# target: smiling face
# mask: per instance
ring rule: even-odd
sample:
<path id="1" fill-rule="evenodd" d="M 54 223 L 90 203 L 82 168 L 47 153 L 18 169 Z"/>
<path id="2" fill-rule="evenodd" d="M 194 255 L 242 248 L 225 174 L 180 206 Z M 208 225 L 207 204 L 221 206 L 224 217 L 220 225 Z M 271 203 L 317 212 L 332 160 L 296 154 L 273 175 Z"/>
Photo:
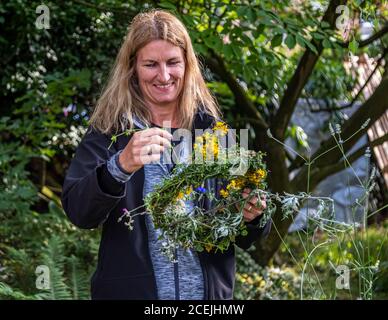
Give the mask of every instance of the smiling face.
<path id="1" fill-rule="evenodd" d="M 153 40 L 138 51 L 136 62 L 136 70 L 141 91 L 146 103 L 151 106 L 165 106 L 176 107 L 179 96 L 182 90 L 185 72 L 185 63 L 183 51 L 180 47 L 176 46 L 165 40 Z"/>

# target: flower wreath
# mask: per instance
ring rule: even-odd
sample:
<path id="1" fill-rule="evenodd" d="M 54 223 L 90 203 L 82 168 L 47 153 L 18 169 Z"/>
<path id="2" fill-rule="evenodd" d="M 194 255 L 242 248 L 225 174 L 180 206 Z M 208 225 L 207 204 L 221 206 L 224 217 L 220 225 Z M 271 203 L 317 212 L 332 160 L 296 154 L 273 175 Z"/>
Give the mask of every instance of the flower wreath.
<path id="1" fill-rule="evenodd" d="M 243 209 L 245 205 L 253 197 L 266 197 L 266 205 L 259 222 L 258 227 L 263 227 L 269 221 L 276 210 L 275 200 L 282 203 L 282 210 L 285 217 L 292 215 L 298 210 L 299 200 L 314 197 L 304 194 L 298 196 L 289 194 L 282 196 L 278 194 L 273 194 L 267 190 L 266 178 L 268 174 L 263 158 L 266 153 L 243 149 L 237 142 L 231 147 L 226 148 L 221 145 L 220 139 L 228 134 L 228 129 L 225 123 L 217 122 L 213 127 L 211 132 L 206 132 L 202 135 L 197 137 L 194 144 L 194 152 L 189 163 L 177 163 L 170 175 L 163 180 L 144 199 L 144 211 L 138 212 L 140 208 L 136 208 L 130 211 L 123 209 L 124 213 L 118 221 L 126 220 L 125 224 L 132 230 L 135 216 L 141 214 L 151 214 L 155 228 L 160 228 L 162 232 L 159 239 L 162 245 L 162 252 L 174 261 L 175 257 L 174 252 L 177 247 L 192 248 L 199 252 L 205 250 L 209 252 L 223 251 L 227 249 L 231 243 L 235 242 L 237 237 L 247 235 L 247 229 L 243 217 Z M 219 191 L 206 189 L 206 181 L 213 178 L 217 179 Z M 200 204 L 206 199 L 212 201 L 211 209 L 204 210 Z M 252 190 L 247 198 L 242 198 L 242 192 L 246 187 Z M 328 208 L 324 200 L 317 198 L 322 206 L 322 211 Z M 239 171 L 241 164 L 245 167 L 244 174 Z"/>

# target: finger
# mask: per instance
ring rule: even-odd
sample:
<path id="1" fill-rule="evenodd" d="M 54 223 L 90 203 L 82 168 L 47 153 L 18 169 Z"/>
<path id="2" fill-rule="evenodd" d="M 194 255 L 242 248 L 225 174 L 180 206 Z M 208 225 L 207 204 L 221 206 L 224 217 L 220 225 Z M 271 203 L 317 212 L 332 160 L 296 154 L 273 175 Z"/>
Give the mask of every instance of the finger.
<path id="1" fill-rule="evenodd" d="M 256 216 L 250 212 L 246 210 L 244 210 L 243 213 L 243 217 L 245 221 L 249 221 L 248 222 L 253 220 Z"/>
<path id="2" fill-rule="evenodd" d="M 249 202 L 244 205 L 244 209 L 248 210 L 249 211 L 253 208 L 253 204 L 250 204 Z"/>
<path id="3" fill-rule="evenodd" d="M 255 205 L 256 205 L 259 199 L 258 198 L 254 196 L 255 197 L 252 197 L 249 201 L 250 204 Z"/>
<path id="4" fill-rule="evenodd" d="M 243 192 L 249 194 L 250 194 L 252 190 L 249 188 L 244 188 Z"/>
<path id="5" fill-rule="evenodd" d="M 158 145 L 150 145 L 143 147 L 141 151 L 139 157 L 140 159 L 140 163 L 144 165 L 152 162 L 156 162 L 160 161 L 160 159 L 163 153 L 163 147 Z"/>
<path id="6" fill-rule="evenodd" d="M 250 198 L 248 202 L 249 203 L 252 205 L 256 205 L 256 203 L 257 203 L 259 199 L 255 196 L 254 196 Z M 250 195 L 244 192 L 242 194 L 243 199 L 247 199 Z"/>
<path id="7" fill-rule="evenodd" d="M 150 155 L 146 155 L 142 156 L 142 160 L 144 165 L 160 161 L 160 159 L 161 155 L 159 154 L 152 154 Z"/>
<path id="8" fill-rule="evenodd" d="M 172 134 L 167 131 L 160 128 L 151 128 L 143 131 L 143 138 L 144 138 L 156 135 L 163 137 L 169 140 L 172 140 Z"/>
<path id="9" fill-rule="evenodd" d="M 147 137 L 147 144 L 155 144 L 162 145 L 167 148 L 171 147 L 171 142 L 167 139 L 158 135 L 152 135 L 154 136 Z"/>
<path id="10" fill-rule="evenodd" d="M 242 195 L 242 196 L 245 200 L 249 195 L 248 193 L 243 192 Z"/>
<path id="11" fill-rule="evenodd" d="M 264 211 L 267 207 L 266 202 L 267 201 L 263 200 L 261 202 L 261 207 Z"/>
<path id="12" fill-rule="evenodd" d="M 159 154 L 163 153 L 164 149 L 165 149 L 164 146 L 163 146 L 156 144 L 150 144 L 143 146 L 140 151 L 140 154 L 143 155 Z"/>
<path id="13" fill-rule="evenodd" d="M 262 209 L 255 207 L 251 209 L 250 212 L 257 217 L 258 216 L 262 215 L 263 213 L 263 209 Z"/>
<path id="14" fill-rule="evenodd" d="M 257 208 L 257 209 L 262 211 L 266 209 L 267 205 L 266 206 L 266 202 L 265 200 L 261 200 L 261 201 L 255 204 L 255 208 Z"/>
<path id="15" fill-rule="evenodd" d="M 246 210 L 250 213 L 254 215 L 256 215 L 256 216 L 261 214 L 261 210 L 255 207 L 249 206 L 251 207 L 244 208 L 244 210 Z"/>
<path id="16" fill-rule="evenodd" d="M 241 210 L 241 206 L 240 203 L 236 203 L 236 208 L 240 211 Z M 247 209 L 243 208 L 243 211 Z"/>
<path id="17" fill-rule="evenodd" d="M 243 210 L 246 210 L 248 212 L 254 213 L 256 214 L 261 212 L 263 210 L 255 205 L 255 204 L 248 202 L 244 205 Z M 239 203 L 236 203 L 236 206 L 239 211 L 241 207 Z"/>

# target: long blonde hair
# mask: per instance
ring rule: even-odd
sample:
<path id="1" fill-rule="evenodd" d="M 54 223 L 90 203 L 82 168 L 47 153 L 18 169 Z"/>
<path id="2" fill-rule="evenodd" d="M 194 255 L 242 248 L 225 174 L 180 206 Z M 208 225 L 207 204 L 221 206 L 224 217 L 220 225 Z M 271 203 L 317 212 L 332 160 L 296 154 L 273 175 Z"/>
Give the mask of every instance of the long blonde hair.
<path id="1" fill-rule="evenodd" d="M 219 108 L 215 99 L 208 89 L 202 76 L 198 60 L 194 52 L 190 37 L 185 27 L 181 21 L 169 12 L 162 10 L 152 10 L 137 14 L 133 19 L 126 37 L 119 51 L 107 82 L 97 103 L 90 121 L 91 126 L 103 133 L 107 134 L 133 127 L 133 115 L 137 116 L 140 120 L 147 124 L 151 124 L 151 114 L 144 101 L 137 80 L 135 69 L 137 52 L 143 47 L 153 40 L 165 40 L 182 48 L 184 52 L 186 65 L 183 88 L 178 100 L 178 117 L 181 128 L 191 129 L 198 107 L 215 118 L 220 116 Z"/>

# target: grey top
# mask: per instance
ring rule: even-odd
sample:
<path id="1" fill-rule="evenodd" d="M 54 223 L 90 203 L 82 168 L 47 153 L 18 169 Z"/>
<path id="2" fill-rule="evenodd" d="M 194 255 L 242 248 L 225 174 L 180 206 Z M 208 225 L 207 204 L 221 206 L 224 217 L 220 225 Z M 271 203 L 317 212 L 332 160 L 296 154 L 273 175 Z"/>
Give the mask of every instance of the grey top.
<path id="1" fill-rule="evenodd" d="M 158 240 L 161 234 L 161 230 L 155 228 L 152 220 L 152 216 L 146 214 L 146 222 L 148 233 L 149 249 L 155 275 L 157 288 L 158 298 L 162 300 L 204 300 L 204 280 L 202 270 L 198 256 L 195 250 L 178 247 L 175 252 L 175 262 L 171 262 L 168 258 L 161 253 L 161 240 Z M 144 165 L 144 177 L 143 197 L 153 190 L 156 185 L 165 177 L 171 173 L 171 165 L 164 164 L 162 155 L 160 162 Z M 109 171 L 116 180 L 124 183 L 130 180 L 132 175 L 125 172 L 121 167 L 118 161 L 118 156 L 122 150 L 110 158 L 107 166 Z M 190 212 L 193 205 L 190 201 L 186 201 L 186 211 Z M 137 126 L 142 126 L 138 122 Z"/>

